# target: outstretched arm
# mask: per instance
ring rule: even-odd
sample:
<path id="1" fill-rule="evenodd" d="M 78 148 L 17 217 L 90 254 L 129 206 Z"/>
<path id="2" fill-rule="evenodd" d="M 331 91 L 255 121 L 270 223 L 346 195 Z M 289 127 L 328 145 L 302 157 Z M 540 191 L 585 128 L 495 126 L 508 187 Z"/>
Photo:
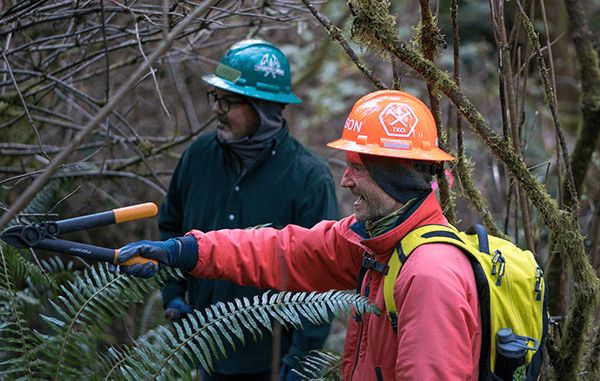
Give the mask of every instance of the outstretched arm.
<path id="1" fill-rule="evenodd" d="M 332 289 L 351 289 L 355 287 L 357 277 L 362 261 L 362 251 L 360 247 L 351 243 L 343 237 L 353 219 L 349 218 L 339 221 L 323 221 L 311 229 L 290 225 L 281 230 L 267 228 L 248 230 L 221 230 L 204 233 L 194 229 L 184 237 L 175 240 L 181 243 L 180 247 L 171 241 L 165 249 L 163 242 L 154 244 L 144 241 L 124 247 L 118 257 L 119 262 L 123 262 L 137 255 L 158 260 L 163 265 L 179 268 L 197 277 L 229 280 L 242 285 L 293 291 L 326 291 Z M 126 267 L 122 270 L 126 273 L 137 276 L 155 273 L 160 267 L 147 264 Z"/>

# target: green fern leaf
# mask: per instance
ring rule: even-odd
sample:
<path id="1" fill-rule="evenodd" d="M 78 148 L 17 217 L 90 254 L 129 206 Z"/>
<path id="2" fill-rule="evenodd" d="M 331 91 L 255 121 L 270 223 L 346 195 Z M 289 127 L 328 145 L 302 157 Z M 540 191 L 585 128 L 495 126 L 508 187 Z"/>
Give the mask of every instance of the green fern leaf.
<path id="1" fill-rule="evenodd" d="M 241 327 L 237 321 L 243 319 L 243 313 L 236 317 L 238 318 L 236 319 L 227 319 L 226 318 L 225 323 L 231 332 L 233 332 L 236 337 L 243 343 L 245 343 L 245 340 L 242 328 Z M 229 307 L 232 312 L 235 311 L 235 306 L 232 302 L 227 302 Z"/>
<path id="2" fill-rule="evenodd" d="M 208 331 L 210 332 L 210 336 L 216 343 L 222 354 L 226 357 L 226 351 L 218 331 L 217 329 L 220 324 L 221 326 L 221 321 L 215 321 L 215 323 L 207 327 Z"/>
<path id="3" fill-rule="evenodd" d="M 313 379 L 337 381 L 341 381 L 342 379 L 341 371 L 342 355 L 336 352 L 314 350 L 307 356 L 300 361 L 305 373 L 313 377 Z"/>
<path id="4" fill-rule="evenodd" d="M 23 263 L 17 251 L 2 243 L 0 247 L 0 307 L 0 314 L 1 330 L 0 343 L 3 353 L 0 369 L 4 370 L 1 374 L 11 374 L 12 377 L 34 379 L 38 378 L 35 363 L 35 347 L 39 344 L 30 329 L 24 313 L 22 302 L 19 298 L 14 276 L 20 273 L 10 266 L 16 263 Z"/>
<path id="5" fill-rule="evenodd" d="M 197 356 L 201 361 L 204 368 L 204 369 L 209 370 L 213 369 L 211 353 L 211 351 L 208 346 L 204 339 L 200 337 L 197 337 L 195 341 L 196 342 L 200 344 L 200 348 L 202 349 L 202 356 Z M 194 352 L 199 352 L 199 351 L 197 346 L 193 346 L 191 347 L 195 349 Z M 216 351 L 213 347 L 213 353 Z"/>
<path id="6" fill-rule="evenodd" d="M 222 320 L 225 325 L 221 324 L 216 325 L 219 330 L 221 333 L 228 341 L 235 350 L 235 345 L 231 335 L 229 334 L 228 329 L 225 329 L 228 327 L 226 323 L 232 321 L 228 319 Z M 211 307 L 217 316 L 223 316 L 228 314 L 229 312 L 225 307 L 224 309 L 225 304 L 218 302 L 217 306 L 213 305 Z M 218 311 L 218 307 L 222 307 L 222 311 Z"/>

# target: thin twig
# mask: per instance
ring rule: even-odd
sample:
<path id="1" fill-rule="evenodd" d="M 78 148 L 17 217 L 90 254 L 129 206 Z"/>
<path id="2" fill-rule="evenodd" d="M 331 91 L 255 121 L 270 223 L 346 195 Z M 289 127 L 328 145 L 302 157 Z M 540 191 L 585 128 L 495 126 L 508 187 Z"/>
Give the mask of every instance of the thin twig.
<path id="1" fill-rule="evenodd" d="M 47 160 L 51 161 L 50 157 L 43 150 L 41 138 L 38 131 L 36 126 L 32 119 L 28 108 L 22 93 L 12 71 L 11 66 L 5 54 L 4 49 L 1 49 L 3 59 L 5 60 L 7 70 L 13 82 L 15 89 L 18 94 L 23 106 L 25 112 L 29 120 L 30 124 L 34 131 L 37 138 L 38 144 L 42 153 L 46 158 Z"/>
<path id="2" fill-rule="evenodd" d="M 558 116 L 553 89 L 548 78 L 546 66 L 542 56 L 539 41 L 537 35 L 533 30 L 530 22 L 521 5 L 520 0 L 514 0 L 522 15 L 523 23 L 532 28 L 526 28 L 528 35 L 537 54 L 540 76 L 542 80 L 544 91 L 551 113 L 555 128 L 562 152 L 562 156 L 567 175 L 571 199 L 572 214 L 574 219 L 574 224 L 578 227 L 579 201 L 577 194 L 569 157 L 569 152 L 563 132 L 562 125 Z"/>
<path id="3" fill-rule="evenodd" d="M 216 116 L 212 116 L 208 121 L 195 131 L 194 131 L 189 135 L 183 138 L 173 140 L 173 142 L 169 143 L 157 148 L 152 151 L 153 155 L 157 155 L 174 147 L 181 144 L 185 143 L 189 141 L 206 129 L 216 118 Z M 114 169 L 117 170 L 122 170 L 129 166 L 138 164 L 142 159 L 140 156 L 139 158 L 133 159 Z"/>
<path id="4" fill-rule="evenodd" d="M 497 18 L 498 51 L 500 80 L 499 80 L 501 104 L 503 105 L 503 131 L 509 134 L 504 136 L 511 139 L 515 152 L 521 152 L 520 129 L 518 114 L 517 99 L 517 93 L 514 87 L 512 67 L 510 63 L 509 46 L 506 32 L 504 0 L 499 0 Z M 519 182 L 514 182 L 516 189 L 515 195 L 517 208 L 515 210 L 515 242 L 518 246 L 519 240 L 519 209 L 521 213 L 520 221 L 523 223 L 523 230 L 525 237 L 526 245 L 529 250 L 534 250 L 534 243 L 531 228 L 531 220 L 525 191 Z"/>
<path id="5" fill-rule="evenodd" d="M 126 95 L 140 77 L 141 78 L 148 69 L 149 65 L 155 62 L 168 48 L 185 28 L 195 20 L 195 18 L 215 2 L 217 0 L 209 0 L 201 4 L 179 24 L 173 30 L 152 55 L 128 80 L 119 90 L 117 96 L 103 107 L 93 120 L 86 124 L 85 128 L 75 136 L 65 151 L 58 155 L 41 176 L 38 177 L 17 199 L 11 206 L 11 208 L 0 216 L 0 230 L 4 228 L 9 221 L 28 203 L 47 181 L 58 169 L 71 154 L 77 146 L 81 144 L 100 121 L 105 119 L 106 117 Z"/>
<path id="6" fill-rule="evenodd" d="M 348 56 L 355 64 L 368 80 L 370 80 L 380 91 L 388 88 L 380 79 L 376 78 L 374 74 L 357 55 L 343 36 L 340 29 L 332 25 L 328 18 L 316 10 L 309 0 L 302 0 L 302 1 L 315 17 L 324 27 L 331 37 L 332 39 L 337 40 Z"/>
<path id="7" fill-rule="evenodd" d="M 107 44 L 106 23 L 105 18 L 104 1 L 100 1 L 101 9 L 102 36 L 103 40 L 103 48 L 105 52 L 106 80 L 106 91 L 105 100 L 110 99 L 110 66 L 109 55 L 107 49 Z"/>
<path id="8" fill-rule="evenodd" d="M 152 77 L 159 97 L 161 104 L 167 115 L 168 116 L 170 117 L 170 114 L 165 104 L 164 103 L 161 91 L 155 75 L 155 71 L 150 64 L 148 64 L 149 70 Z M 142 45 L 141 41 L 139 37 L 138 23 L 136 20 L 135 25 L 136 36 L 138 41 L 138 46 L 143 57 L 145 62 L 148 63 L 148 59 L 145 54 Z"/>
<path id="9" fill-rule="evenodd" d="M 169 60 L 167 65 L 171 68 L 170 72 L 172 80 L 175 85 L 175 89 L 177 94 L 180 101 L 183 106 L 184 112 L 190 128 L 190 132 L 196 130 L 200 129 L 200 124 L 196 115 L 194 105 L 189 93 L 187 85 L 185 82 L 185 78 L 177 73 L 177 68 Z"/>
<path id="10" fill-rule="evenodd" d="M 28 249 L 31 256 L 33 257 L 36 264 L 40 270 L 41 272 L 48 281 L 51 282 L 51 279 L 42 265 L 34 251 L 33 248 L 29 247 Z"/>
<path id="11" fill-rule="evenodd" d="M 550 39 L 548 23 L 546 15 L 545 0 L 540 0 L 541 12 L 544 24 L 544 29 L 546 36 L 547 45 L 546 46 L 548 50 L 548 55 L 550 70 L 551 82 L 551 88 L 556 90 L 556 85 L 554 65 L 554 61 L 552 51 L 552 44 L 550 43 L 551 39 Z M 553 92 L 554 98 L 554 103 L 556 104 L 558 103 L 556 93 L 556 91 Z"/>
<path id="12" fill-rule="evenodd" d="M 128 172 L 116 171 L 81 171 L 77 172 L 60 173 L 53 175 L 52 178 L 59 178 L 82 177 L 97 177 L 101 172 L 107 177 L 120 177 L 133 179 L 147 185 L 159 193 L 159 195 L 163 197 L 166 196 L 166 191 L 151 181 L 142 176 L 132 173 Z"/>
<path id="13" fill-rule="evenodd" d="M 458 0 L 451 0 L 451 19 L 453 42 L 453 55 L 454 61 L 453 78 L 457 87 L 460 88 L 461 84 L 460 77 L 460 53 L 459 44 L 460 40 L 458 30 Z M 465 150 L 463 138 L 462 123 L 462 116 L 458 110 L 456 112 L 456 126 L 457 148 L 458 166 L 465 166 Z M 461 182 L 460 176 L 457 176 L 457 171 L 453 172 L 456 181 Z M 462 183 L 458 185 L 462 187 Z"/>
<path id="14" fill-rule="evenodd" d="M 66 196 L 61 199 L 57 202 L 56 201 L 55 205 L 47 212 L 50 213 L 55 209 L 61 204 L 67 200 L 71 197 L 77 192 L 81 189 L 82 185 L 79 185 L 76 189 L 71 192 Z"/>
<path id="15" fill-rule="evenodd" d="M 4 51 L 8 50 L 10 46 L 10 43 L 12 39 L 12 33 L 10 33 L 7 35 L 6 42 L 4 47 Z M 5 58 L 4 62 L 7 69 L 5 73 L 3 75 L 3 82 L 5 82 L 8 80 L 6 79 L 8 72 L 8 62 Z M 3 86 L 2 89 L 2 94 L 3 96 L 6 92 L 6 87 Z"/>
<path id="16" fill-rule="evenodd" d="M 398 61 L 396 57 L 392 57 L 391 61 L 393 76 L 392 85 L 392 89 L 396 90 L 400 90 L 401 88 L 402 83 L 401 82 L 401 78 L 398 72 L 398 64 L 397 66 Z"/>
<path id="17" fill-rule="evenodd" d="M 421 50 L 425 58 L 433 63 L 438 50 L 442 38 L 437 27 L 433 16 L 431 12 L 429 0 L 420 0 L 421 18 L 420 29 L 421 27 L 420 42 Z M 442 127 L 440 103 L 440 94 L 434 84 L 427 82 L 427 88 L 430 104 L 430 109 L 434 119 L 440 148 L 446 151 L 449 151 Z M 456 212 L 450 195 L 449 182 L 444 170 L 437 173 L 437 178 L 440 203 L 444 214 L 451 224 L 456 224 Z"/>

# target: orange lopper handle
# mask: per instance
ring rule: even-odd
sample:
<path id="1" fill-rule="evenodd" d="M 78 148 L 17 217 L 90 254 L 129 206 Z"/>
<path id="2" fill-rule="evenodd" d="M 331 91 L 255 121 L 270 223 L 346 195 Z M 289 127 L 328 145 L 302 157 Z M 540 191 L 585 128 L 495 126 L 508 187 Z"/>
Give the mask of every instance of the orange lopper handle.
<path id="1" fill-rule="evenodd" d="M 154 203 L 151 202 L 147 203 L 141 204 L 115 209 L 113 210 L 116 224 L 130 221 L 140 219 L 146 218 L 154 216 L 158 213 L 158 207 Z"/>
<path id="2" fill-rule="evenodd" d="M 127 266 L 132 265 L 138 263 L 144 264 L 145 263 L 151 262 L 155 264 L 156 265 L 158 265 L 158 261 L 138 256 L 130 259 L 125 262 L 122 263 L 117 261 L 117 257 L 120 251 L 121 250 L 115 250 L 114 261 L 113 259 L 113 264 L 121 266 Z"/>
<path id="3" fill-rule="evenodd" d="M 104 212 L 67 219 L 55 222 L 59 227 L 59 234 L 61 234 L 103 226 L 131 221 L 154 216 L 158 213 L 158 208 L 155 204 L 150 202 L 111 210 L 111 211 Z"/>

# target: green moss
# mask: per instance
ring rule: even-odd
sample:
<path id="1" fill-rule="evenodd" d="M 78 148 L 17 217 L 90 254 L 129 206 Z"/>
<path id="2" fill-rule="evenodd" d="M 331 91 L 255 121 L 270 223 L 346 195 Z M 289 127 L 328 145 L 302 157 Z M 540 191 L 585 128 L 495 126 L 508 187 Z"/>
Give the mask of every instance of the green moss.
<path id="1" fill-rule="evenodd" d="M 476 208 L 484 225 L 490 234 L 505 239 L 510 240 L 510 238 L 503 234 L 497 227 L 493 217 L 488 211 L 487 204 L 485 200 L 475 185 L 472 179 L 473 165 L 471 161 L 467 158 L 463 155 L 457 162 L 456 170 L 458 174 L 464 191 L 470 200 L 472 205 Z"/>
<path id="2" fill-rule="evenodd" d="M 145 157 L 150 156 L 152 155 L 152 151 L 154 147 L 152 143 L 147 140 L 140 140 L 138 144 L 137 143 L 137 147 L 140 151 Z"/>
<path id="3" fill-rule="evenodd" d="M 350 6 L 354 11 L 354 18 L 351 31 L 353 40 L 357 43 L 366 47 L 379 55 L 387 55 L 387 46 L 395 45 L 398 41 L 397 34 L 395 28 L 395 18 L 389 14 L 389 10 L 390 4 L 389 0 L 348 0 Z"/>
<path id="4" fill-rule="evenodd" d="M 428 8 L 425 12 L 427 16 L 427 20 L 421 19 L 415 28 L 413 28 L 413 38 L 411 41 L 414 47 L 422 52 L 425 57 L 430 60 L 433 60 L 440 55 L 439 50 L 440 46 L 446 46 L 446 43 L 437 25 L 436 18 L 432 16 Z"/>

